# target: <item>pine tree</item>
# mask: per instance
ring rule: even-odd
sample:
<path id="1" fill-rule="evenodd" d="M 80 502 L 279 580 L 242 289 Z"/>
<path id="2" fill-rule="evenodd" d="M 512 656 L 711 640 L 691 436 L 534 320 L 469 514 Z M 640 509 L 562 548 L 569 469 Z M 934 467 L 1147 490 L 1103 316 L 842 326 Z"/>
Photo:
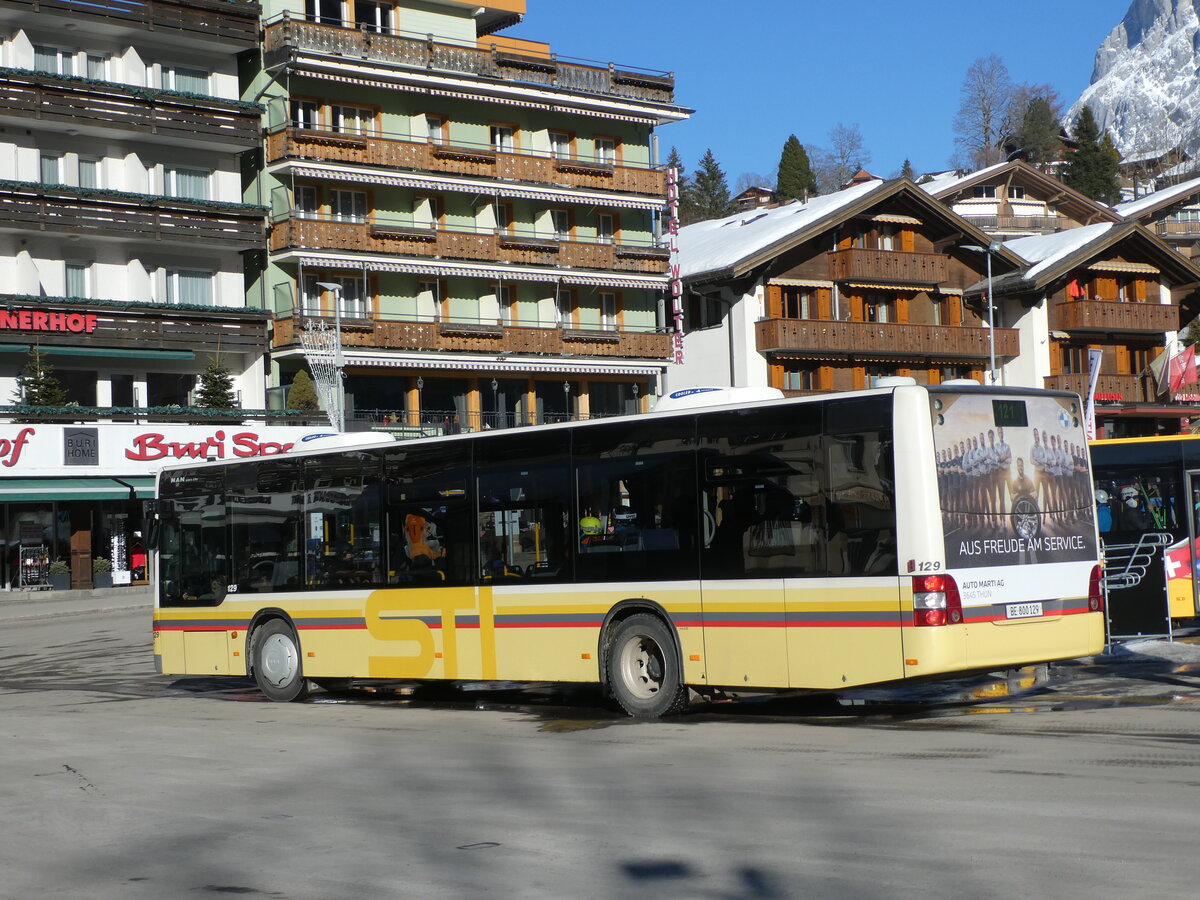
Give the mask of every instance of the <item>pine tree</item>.
<path id="1" fill-rule="evenodd" d="M 717 162 L 711 150 L 707 149 L 692 177 L 691 197 L 696 221 L 721 218 L 729 214 L 734 210 L 725 174 Z"/>
<path id="2" fill-rule="evenodd" d="M 1046 97 L 1037 96 L 1030 99 L 1013 139 L 1017 150 L 1023 151 L 1028 162 L 1034 166 L 1043 166 L 1058 159 L 1062 144 L 1057 120 L 1050 102 Z"/>
<path id="3" fill-rule="evenodd" d="M 201 377 L 201 385 L 196 396 L 196 406 L 206 409 L 227 410 L 238 408 L 234 392 L 230 370 L 221 363 L 219 357 L 213 356 Z"/>
<path id="4" fill-rule="evenodd" d="M 900 177 L 909 179 L 910 180 L 915 180 L 915 174 L 909 158 L 905 158 L 900 173 Z"/>
<path id="5" fill-rule="evenodd" d="M 319 400 L 312 379 L 306 371 L 302 369 L 295 374 L 287 394 L 287 408 L 292 409 L 311 412 L 319 409 Z"/>
<path id="6" fill-rule="evenodd" d="M 46 360 L 38 347 L 34 346 L 31 350 L 22 371 L 16 378 L 17 388 L 13 396 L 18 404 L 43 407 L 60 407 L 66 405 L 68 398 L 66 390 L 53 373 L 53 366 Z"/>
<path id="7" fill-rule="evenodd" d="M 1077 147 L 1064 169 L 1063 182 L 1083 194 L 1101 202 L 1111 203 L 1120 198 L 1120 188 L 1116 178 L 1119 157 L 1107 133 L 1102 137 L 1090 107 L 1084 106 L 1076 122 L 1072 136 Z"/>
<path id="8" fill-rule="evenodd" d="M 664 166 L 676 169 L 677 186 L 679 201 L 679 217 L 681 222 L 685 223 L 696 220 L 693 197 L 693 188 L 691 180 L 687 175 L 683 161 L 677 149 L 672 145 Z"/>
<path id="9" fill-rule="evenodd" d="M 776 182 L 776 199 L 781 202 L 796 199 L 806 199 L 817 194 L 816 181 L 807 153 L 794 133 L 786 140 L 781 153 Z"/>

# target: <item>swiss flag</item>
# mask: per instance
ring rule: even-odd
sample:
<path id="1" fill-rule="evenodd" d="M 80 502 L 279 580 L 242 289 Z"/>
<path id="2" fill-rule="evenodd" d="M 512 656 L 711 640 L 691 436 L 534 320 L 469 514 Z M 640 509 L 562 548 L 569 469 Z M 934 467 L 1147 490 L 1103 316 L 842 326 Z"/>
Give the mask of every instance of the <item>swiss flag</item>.
<path id="1" fill-rule="evenodd" d="M 1178 391 L 1183 385 L 1197 382 L 1198 378 L 1195 354 L 1195 345 L 1189 345 L 1183 352 L 1171 358 L 1169 370 L 1169 385 L 1172 392 Z"/>
<path id="2" fill-rule="evenodd" d="M 1195 570 L 1200 569 L 1200 554 L 1194 551 L 1200 551 L 1200 539 L 1196 540 L 1194 549 L 1189 547 L 1186 539 L 1166 548 L 1164 555 L 1164 562 L 1167 580 L 1184 579 L 1191 579 Z M 1200 576 L 1200 571 L 1195 573 Z"/>

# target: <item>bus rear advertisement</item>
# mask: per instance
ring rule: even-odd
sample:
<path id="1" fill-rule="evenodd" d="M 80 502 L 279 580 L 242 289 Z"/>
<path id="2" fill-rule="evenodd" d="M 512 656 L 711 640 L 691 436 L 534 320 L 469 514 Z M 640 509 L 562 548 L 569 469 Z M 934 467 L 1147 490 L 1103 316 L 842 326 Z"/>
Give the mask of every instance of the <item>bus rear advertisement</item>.
<path id="1" fill-rule="evenodd" d="M 154 647 L 162 674 L 251 676 L 271 700 L 301 700 L 312 686 L 393 685 L 422 681 L 599 683 L 631 716 L 654 717 L 681 711 L 697 696 L 836 689 L 981 671 L 1094 654 L 1104 646 L 1104 617 L 1093 498 L 1076 395 L 967 386 L 925 387 L 909 382 L 863 392 L 680 408 L 653 414 L 322 450 L 301 448 L 267 459 L 211 462 L 161 470 L 156 515 Z"/>

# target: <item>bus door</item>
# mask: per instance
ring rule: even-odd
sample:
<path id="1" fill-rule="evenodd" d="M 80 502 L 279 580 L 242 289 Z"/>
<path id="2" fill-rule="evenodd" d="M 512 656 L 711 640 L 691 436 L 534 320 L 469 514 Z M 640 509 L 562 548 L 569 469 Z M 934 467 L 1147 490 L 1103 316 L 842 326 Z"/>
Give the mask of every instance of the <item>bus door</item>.
<path id="1" fill-rule="evenodd" d="M 1200 613 L 1200 587 L 1197 583 L 1197 564 L 1200 560 L 1200 546 L 1197 542 L 1200 537 L 1200 470 L 1190 470 L 1186 472 L 1187 524 L 1187 542 L 1182 546 L 1174 545 L 1167 550 L 1165 567 L 1171 618 L 1190 618 Z"/>
<path id="2" fill-rule="evenodd" d="M 1183 472 L 1178 466 L 1160 467 L 1149 461 L 1130 460 L 1131 465 L 1097 464 L 1094 470 L 1098 526 L 1103 547 L 1109 638 L 1122 638 L 1170 635 L 1172 615 L 1194 615 L 1194 589 L 1188 577 L 1191 565 L 1189 545 L 1192 540 L 1191 507 L 1183 511 Z M 1178 605 L 1189 610 L 1183 614 L 1172 612 L 1171 590 L 1179 596 Z"/>

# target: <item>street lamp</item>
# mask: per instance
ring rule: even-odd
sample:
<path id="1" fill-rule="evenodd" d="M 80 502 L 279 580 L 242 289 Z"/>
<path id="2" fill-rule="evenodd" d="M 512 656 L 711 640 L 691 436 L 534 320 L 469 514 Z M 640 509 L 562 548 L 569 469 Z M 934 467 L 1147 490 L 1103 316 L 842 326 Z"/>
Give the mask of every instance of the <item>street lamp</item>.
<path id="1" fill-rule="evenodd" d="M 1002 243 L 997 241 L 991 241 L 987 248 L 976 245 L 961 245 L 962 249 L 985 254 L 987 270 L 987 289 L 989 340 L 989 364 L 990 382 L 994 385 L 997 380 L 995 357 L 995 332 L 992 263 L 992 255 L 1000 250 Z"/>
<path id="2" fill-rule="evenodd" d="M 336 418 L 335 427 L 339 433 L 344 432 L 345 424 L 344 355 L 343 357 L 341 326 L 341 311 L 343 286 L 339 283 L 329 282 L 317 282 L 317 287 L 330 291 L 334 297 L 335 328 L 334 341 L 334 365 L 337 377 L 335 387 Z"/>

